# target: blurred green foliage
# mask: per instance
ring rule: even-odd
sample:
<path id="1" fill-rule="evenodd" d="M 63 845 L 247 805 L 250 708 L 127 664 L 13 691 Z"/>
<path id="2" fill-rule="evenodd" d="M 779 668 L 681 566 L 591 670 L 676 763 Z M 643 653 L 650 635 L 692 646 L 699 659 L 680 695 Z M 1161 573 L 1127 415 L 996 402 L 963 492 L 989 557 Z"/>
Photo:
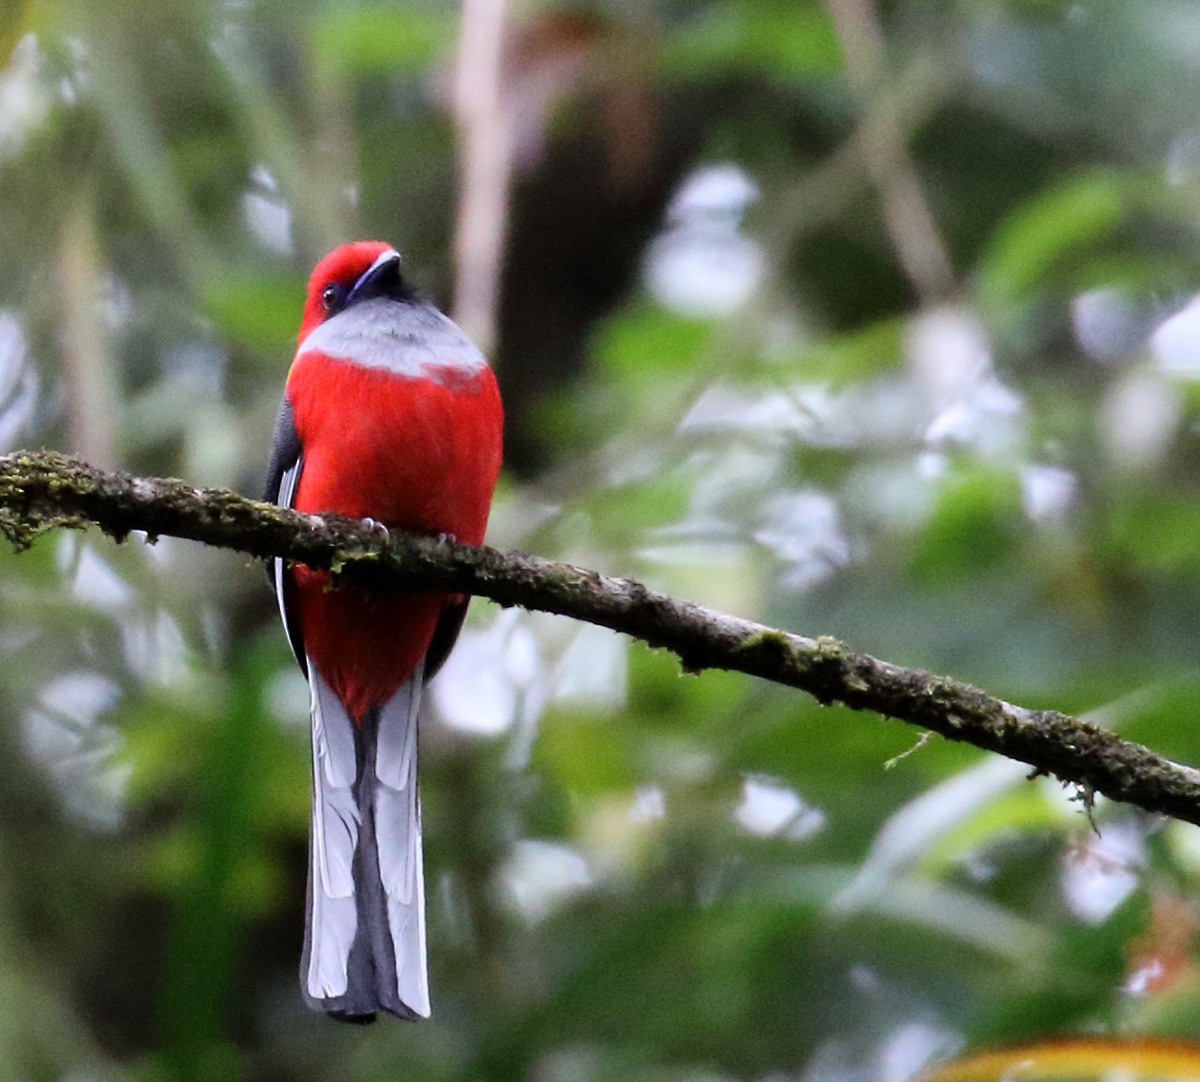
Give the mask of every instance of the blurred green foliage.
<path id="1" fill-rule="evenodd" d="M 1200 14 L 1184 2 L 880 2 L 876 67 L 851 90 L 845 49 L 872 56 L 872 24 L 833 18 L 869 4 L 598 2 L 520 7 L 508 78 L 523 91 L 496 357 L 510 418 L 510 465 L 492 519 L 492 541 L 639 577 L 681 596 L 977 682 L 1014 701 L 1084 713 L 1181 760 L 1199 761 L 1200 520 Z M 169 539 L 116 546 L 89 536 L 44 538 L 30 554 L 0 556 L 0 1078 L 275 1078 L 899 1081 L 963 1048 L 1078 1032 L 1200 1037 L 1200 832 L 1099 802 L 1088 817 L 1076 796 L 1016 765 L 724 672 L 682 676 L 672 658 L 567 621 L 476 606 L 461 645 L 433 691 L 421 738 L 434 1020 L 347 1028 L 308 1014 L 297 990 L 308 825 L 307 700 L 257 566 Z M 457 7 L 326 0 L 23 0 L 0 9 L 0 447 L 53 444 L 126 468 L 258 491 L 307 269 L 329 246 L 358 235 L 394 240 L 422 289 L 449 303 L 456 139 L 449 103 Z M 931 290 L 914 244 L 945 248 L 954 282 Z"/>

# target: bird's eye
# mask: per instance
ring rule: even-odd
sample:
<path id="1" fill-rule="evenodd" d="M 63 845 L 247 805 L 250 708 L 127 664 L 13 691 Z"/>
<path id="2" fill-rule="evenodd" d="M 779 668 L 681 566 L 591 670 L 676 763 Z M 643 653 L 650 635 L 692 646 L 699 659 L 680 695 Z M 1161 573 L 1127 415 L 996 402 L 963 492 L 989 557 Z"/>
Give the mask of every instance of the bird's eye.
<path id="1" fill-rule="evenodd" d="M 336 283 L 332 283 L 325 286 L 322 292 L 322 302 L 327 313 L 334 313 L 343 307 L 346 297 L 346 291 L 344 287 Z"/>

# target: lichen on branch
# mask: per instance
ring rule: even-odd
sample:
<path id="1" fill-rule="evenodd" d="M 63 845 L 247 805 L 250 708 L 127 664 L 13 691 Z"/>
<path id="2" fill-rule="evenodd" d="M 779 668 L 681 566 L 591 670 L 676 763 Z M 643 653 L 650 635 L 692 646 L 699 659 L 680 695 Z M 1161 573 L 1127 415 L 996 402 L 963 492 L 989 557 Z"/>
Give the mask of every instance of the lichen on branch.
<path id="1" fill-rule="evenodd" d="M 20 452 L 0 457 L 0 531 L 19 551 L 45 530 L 94 524 L 119 542 L 135 531 L 188 539 L 265 558 L 281 556 L 370 585 L 393 585 L 481 595 L 503 605 L 555 613 L 603 626 L 675 653 L 687 672 L 715 668 L 737 671 L 805 691 L 819 701 L 882 714 L 1028 764 L 1035 773 L 1052 775 L 1080 787 L 1086 797 L 1094 793 L 1200 825 L 1200 771 L 1173 762 L 1094 724 L 1054 711 L 1038 711 L 1010 704 L 962 681 L 876 659 L 829 637 L 812 638 L 768 627 L 662 594 L 636 581 L 532 556 L 391 531 L 390 536 L 340 516 L 304 514 L 247 499 L 225 489 L 200 489 L 176 480 L 138 477 L 94 468 L 80 460 L 52 452 Z"/>

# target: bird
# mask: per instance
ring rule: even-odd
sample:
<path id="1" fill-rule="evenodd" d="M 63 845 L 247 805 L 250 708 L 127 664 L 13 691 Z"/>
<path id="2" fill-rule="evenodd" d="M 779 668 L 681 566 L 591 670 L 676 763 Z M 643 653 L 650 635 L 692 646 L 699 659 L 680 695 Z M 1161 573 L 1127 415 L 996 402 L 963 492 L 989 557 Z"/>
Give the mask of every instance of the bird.
<path id="1" fill-rule="evenodd" d="M 417 719 L 423 690 L 446 659 L 464 622 L 468 596 L 393 588 L 378 590 L 332 580 L 329 573 L 277 558 L 267 565 L 288 639 L 309 685 L 313 771 L 305 936 L 299 977 L 307 1005 L 345 1022 L 370 1023 L 381 1010 L 410 1021 L 430 1015 L 420 801 L 417 786 Z M 309 279 L 295 354 L 275 422 L 266 486 L 266 501 L 305 512 L 349 515 L 382 530 L 402 530 L 481 545 L 501 464 L 503 412 L 496 380 L 485 358 L 459 327 L 411 288 L 396 248 L 376 240 L 340 245 L 317 263 Z"/>

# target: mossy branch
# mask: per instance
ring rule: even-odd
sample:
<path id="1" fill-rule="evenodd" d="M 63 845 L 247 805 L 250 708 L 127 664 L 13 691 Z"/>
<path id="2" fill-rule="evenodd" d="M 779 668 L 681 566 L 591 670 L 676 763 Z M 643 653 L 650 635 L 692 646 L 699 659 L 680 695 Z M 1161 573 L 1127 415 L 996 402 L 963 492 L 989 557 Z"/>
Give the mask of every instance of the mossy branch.
<path id="1" fill-rule="evenodd" d="M 1091 723 L 1054 711 L 1036 711 L 1008 703 L 958 680 L 892 664 L 857 652 L 833 638 L 812 638 L 766 627 L 659 593 L 638 582 L 532 556 L 393 532 L 389 537 L 346 518 L 302 514 L 247 499 L 227 490 L 195 488 L 180 481 L 137 477 L 93 468 L 80 460 L 52 452 L 22 452 L 0 457 L 0 531 L 19 550 L 48 529 L 94 524 L 119 541 L 134 531 L 189 539 L 266 558 L 278 555 L 375 585 L 395 584 L 480 595 L 501 604 L 560 614 L 603 626 L 674 652 L 687 672 L 713 668 L 738 671 L 805 691 L 824 704 L 840 702 L 855 709 L 876 712 L 1028 764 L 1036 773 L 1053 775 L 1082 789 L 1200 825 L 1200 771 L 1174 763 Z"/>

